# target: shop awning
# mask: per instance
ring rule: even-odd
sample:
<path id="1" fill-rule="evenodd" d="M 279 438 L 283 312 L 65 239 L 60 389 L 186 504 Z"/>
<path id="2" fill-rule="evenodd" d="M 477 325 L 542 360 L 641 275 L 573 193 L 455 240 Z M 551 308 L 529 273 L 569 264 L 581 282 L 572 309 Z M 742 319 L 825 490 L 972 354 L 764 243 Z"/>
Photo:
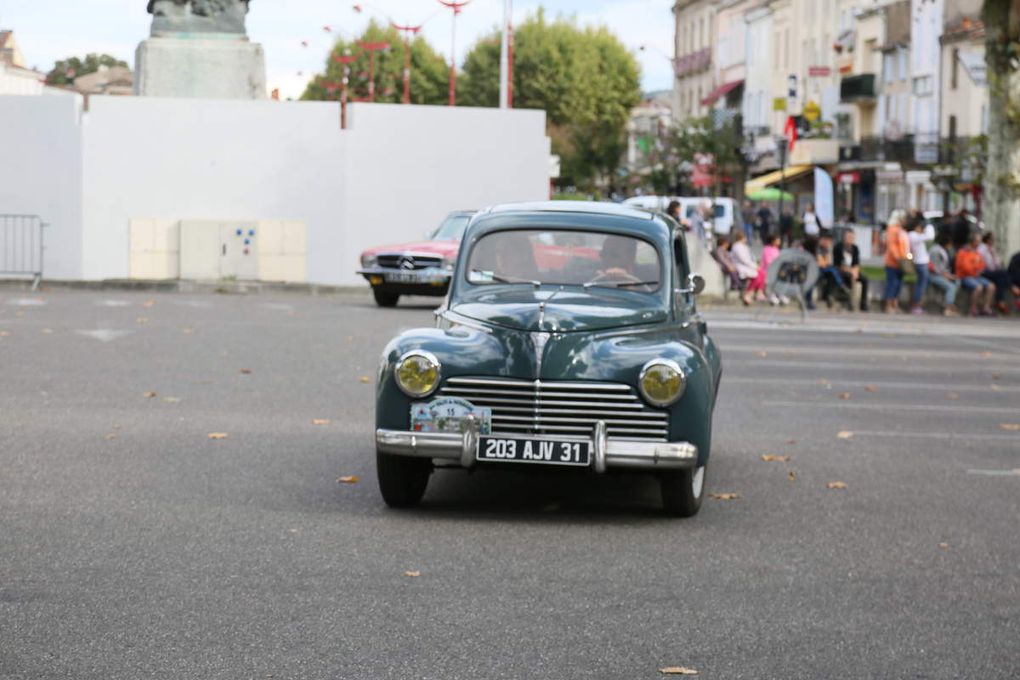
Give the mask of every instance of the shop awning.
<path id="1" fill-rule="evenodd" d="M 702 105 L 707 106 L 712 106 L 716 101 L 744 83 L 744 80 L 735 80 L 719 86 L 709 93 L 701 102 Z"/>
<path id="2" fill-rule="evenodd" d="M 777 170 L 760 176 L 748 181 L 745 185 L 745 193 L 748 194 L 754 193 L 759 190 L 783 181 L 787 181 L 813 171 L 814 166 L 810 165 L 797 165 L 788 167 L 784 170 Z"/>

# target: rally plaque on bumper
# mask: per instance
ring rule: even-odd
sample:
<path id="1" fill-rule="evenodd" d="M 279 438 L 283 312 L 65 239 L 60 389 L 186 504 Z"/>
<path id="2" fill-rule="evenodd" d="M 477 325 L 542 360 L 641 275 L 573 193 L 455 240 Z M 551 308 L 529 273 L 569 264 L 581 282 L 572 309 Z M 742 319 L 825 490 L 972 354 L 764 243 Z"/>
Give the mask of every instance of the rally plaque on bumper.
<path id="1" fill-rule="evenodd" d="M 476 457 L 477 461 L 528 463 L 585 467 L 590 465 L 591 458 L 592 442 L 585 440 L 574 440 L 568 441 L 521 437 L 480 436 Z"/>

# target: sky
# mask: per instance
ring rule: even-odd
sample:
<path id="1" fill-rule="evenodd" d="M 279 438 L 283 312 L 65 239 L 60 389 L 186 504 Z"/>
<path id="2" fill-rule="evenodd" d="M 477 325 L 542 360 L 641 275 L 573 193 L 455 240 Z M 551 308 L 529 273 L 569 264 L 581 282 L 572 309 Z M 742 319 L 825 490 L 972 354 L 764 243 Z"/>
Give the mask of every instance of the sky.
<path id="1" fill-rule="evenodd" d="M 340 0 L 252 0 L 247 29 L 251 39 L 265 46 L 269 89 L 280 88 L 282 97 L 299 97 L 308 79 L 323 68 L 328 50 L 337 36 L 352 37 L 359 34 L 371 17 L 406 24 L 426 23 L 422 34 L 448 59 L 451 49 L 451 12 L 434 0 L 374 0 L 370 3 Z M 0 28 L 14 30 L 28 66 L 48 71 L 56 60 L 103 51 L 133 64 L 136 45 L 148 35 L 151 18 L 146 11 L 147 0 L 0 0 Z M 672 53 L 673 26 L 670 0 L 514 0 L 514 16 L 517 23 L 543 5 L 548 16 L 574 17 L 582 25 L 606 25 L 637 55 L 642 67 L 642 86 L 647 91 L 672 88 L 671 67 L 667 55 Z M 472 43 L 498 26 L 503 13 L 503 0 L 471 0 L 457 19 L 457 59 L 460 64 Z M 361 14 L 352 9 L 356 3 L 363 7 Z"/>

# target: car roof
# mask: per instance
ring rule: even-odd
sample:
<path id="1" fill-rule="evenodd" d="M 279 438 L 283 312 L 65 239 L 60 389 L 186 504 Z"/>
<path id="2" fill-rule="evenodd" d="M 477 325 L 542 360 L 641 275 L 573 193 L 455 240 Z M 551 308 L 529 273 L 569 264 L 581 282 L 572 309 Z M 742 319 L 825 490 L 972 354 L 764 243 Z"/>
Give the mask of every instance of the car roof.
<path id="1" fill-rule="evenodd" d="M 481 214 L 530 213 L 543 212 L 596 214 L 621 217 L 627 217 L 650 220 L 655 217 L 646 211 L 637 209 L 626 205 L 605 202 L 585 201 L 567 201 L 547 201 L 515 203 L 495 205 L 480 211 Z"/>

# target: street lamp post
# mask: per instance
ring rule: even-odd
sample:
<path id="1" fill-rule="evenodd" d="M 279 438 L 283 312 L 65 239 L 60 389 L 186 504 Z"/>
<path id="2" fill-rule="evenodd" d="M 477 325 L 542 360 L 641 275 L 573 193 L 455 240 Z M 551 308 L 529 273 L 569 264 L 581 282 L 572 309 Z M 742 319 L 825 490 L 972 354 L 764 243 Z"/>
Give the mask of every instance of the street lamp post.
<path id="1" fill-rule="evenodd" d="M 410 86 L 411 64 L 411 36 L 416 35 L 423 29 L 423 23 L 415 26 L 407 25 L 399 25 L 391 21 L 391 26 L 396 30 L 404 33 L 404 58 L 403 81 L 403 94 L 402 103 L 406 104 L 410 104 Z"/>
<path id="2" fill-rule="evenodd" d="M 348 53 L 341 55 L 335 56 L 334 60 L 342 65 L 341 96 L 341 129 L 347 129 L 347 112 L 350 66 L 358 57 Z"/>
<path id="3" fill-rule="evenodd" d="M 504 0 L 504 18 L 502 35 L 501 58 L 500 108 L 512 108 L 513 93 L 512 72 L 513 49 L 512 0 Z"/>
<path id="4" fill-rule="evenodd" d="M 375 102 L 375 53 L 389 48 L 389 43 L 384 41 L 376 42 L 359 42 L 358 45 L 364 50 L 369 53 L 370 61 L 368 92 L 368 96 L 367 100 L 370 102 Z"/>
<path id="5" fill-rule="evenodd" d="M 456 20 L 462 9 L 472 0 L 438 0 L 440 4 L 451 9 L 452 13 L 451 50 L 451 63 L 449 93 L 449 106 L 456 106 L 456 81 L 457 77 L 456 68 Z"/>

